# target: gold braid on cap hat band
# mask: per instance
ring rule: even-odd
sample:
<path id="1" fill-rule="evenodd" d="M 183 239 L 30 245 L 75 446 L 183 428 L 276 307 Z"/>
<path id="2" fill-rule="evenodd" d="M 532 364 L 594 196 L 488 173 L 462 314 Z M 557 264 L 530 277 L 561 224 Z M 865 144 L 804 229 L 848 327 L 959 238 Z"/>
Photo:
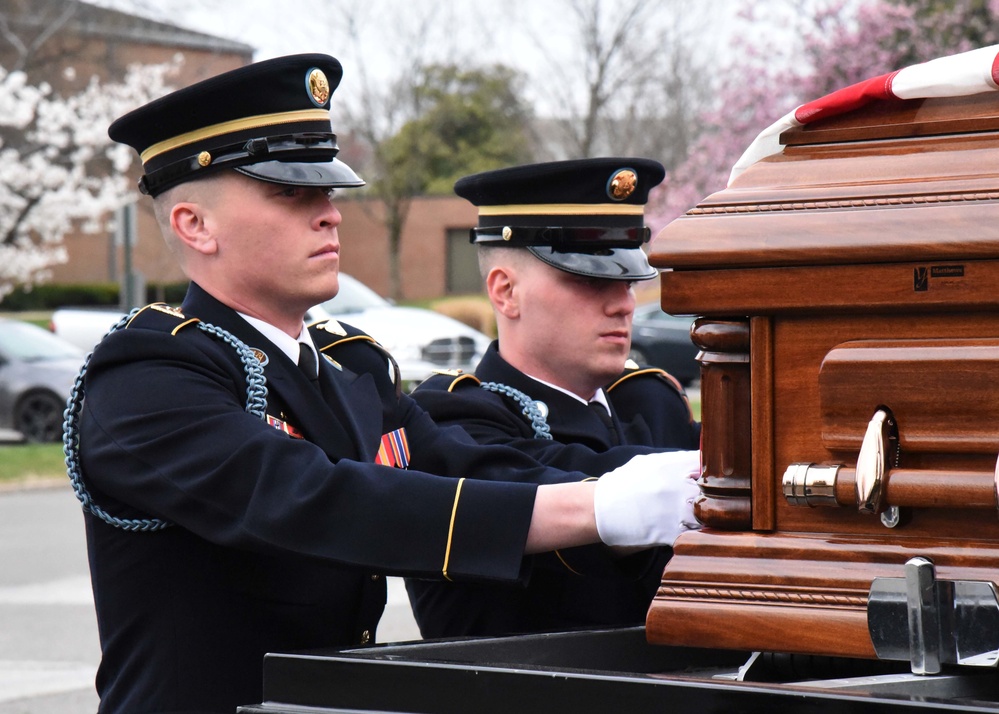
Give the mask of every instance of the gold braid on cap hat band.
<path id="1" fill-rule="evenodd" d="M 552 215 L 556 216 L 575 215 L 644 215 L 644 206 L 631 204 L 606 204 L 533 204 L 490 206 L 479 206 L 479 216 L 536 215 Z"/>
<path id="2" fill-rule="evenodd" d="M 199 141 L 231 133 L 268 126 L 305 121 L 319 121 L 330 122 L 329 110 L 317 108 L 251 116 L 219 123 L 188 132 L 159 142 L 150 146 L 139 155 L 144 164 L 159 155 L 179 147 Z"/>

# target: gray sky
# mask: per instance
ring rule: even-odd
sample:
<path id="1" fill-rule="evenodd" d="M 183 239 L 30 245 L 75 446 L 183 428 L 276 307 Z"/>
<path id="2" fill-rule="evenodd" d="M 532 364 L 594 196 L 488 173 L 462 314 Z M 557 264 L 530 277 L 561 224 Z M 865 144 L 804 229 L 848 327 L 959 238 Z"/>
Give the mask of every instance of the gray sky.
<path id="1" fill-rule="evenodd" d="M 256 59 L 300 52 L 324 52 L 336 56 L 344 66 L 344 80 L 337 94 L 349 100 L 362 72 L 374 83 L 386 81 L 405 69 L 401 57 L 412 57 L 412 29 L 423 18 L 433 18 L 418 48 L 426 60 L 500 62 L 520 69 L 537 79 L 548 63 L 540 46 L 558 57 L 573 57 L 572 35 L 566 28 L 565 5 L 559 2 L 527 0 L 89 0 L 99 4 L 181 25 L 203 32 L 242 41 L 257 48 Z M 702 36 L 697 45 L 711 57 L 725 57 L 730 32 L 758 33 L 761 26 L 748 27 L 734 19 L 744 0 L 690 0 L 683 17 L 692 32 Z M 364 31 L 358 49 L 349 41 L 344 19 L 352 8 L 362 13 Z M 608 0 L 599 7 L 609 17 L 620 10 L 620 3 Z M 763 0 L 755 4 L 782 8 L 794 0 Z M 544 112 L 544 96 L 528 97 L 539 111 Z M 544 82 L 530 82 L 528 87 L 543 86 Z"/>

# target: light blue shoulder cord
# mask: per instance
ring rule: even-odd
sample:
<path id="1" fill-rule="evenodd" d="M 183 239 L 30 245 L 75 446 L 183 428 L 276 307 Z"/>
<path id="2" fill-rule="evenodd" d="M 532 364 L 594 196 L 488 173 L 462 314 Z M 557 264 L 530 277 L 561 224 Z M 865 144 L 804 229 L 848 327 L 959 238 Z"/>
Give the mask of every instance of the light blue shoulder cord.
<path id="1" fill-rule="evenodd" d="M 523 392 L 504 384 L 493 382 L 485 382 L 480 384 L 480 388 L 512 398 L 522 406 L 522 414 L 528 418 L 531 423 L 536 438 L 541 439 L 553 440 L 550 429 L 545 417 L 538 407 L 536 402 Z"/>
<path id="2" fill-rule="evenodd" d="M 94 502 L 83 481 L 79 460 L 79 418 L 84 398 L 84 380 L 92 353 L 87 357 L 76 379 L 64 413 L 63 436 L 63 449 L 68 475 L 77 497 L 84 509 L 111 525 L 129 531 L 151 532 L 169 527 L 173 524 L 158 518 L 124 519 L 112 516 Z M 232 346 L 238 353 L 246 374 L 247 392 L 245 411 L 262 419 L 266 418 L 266 404 L 267 392 L 266 381 L 261 364 L 253 352 L 242 341 L 223 329 L 210 324 L 197 322 L 198 328 Z M 136 308 L 111 328 L 107 335 L 124 327 L 141 308 Z"/>

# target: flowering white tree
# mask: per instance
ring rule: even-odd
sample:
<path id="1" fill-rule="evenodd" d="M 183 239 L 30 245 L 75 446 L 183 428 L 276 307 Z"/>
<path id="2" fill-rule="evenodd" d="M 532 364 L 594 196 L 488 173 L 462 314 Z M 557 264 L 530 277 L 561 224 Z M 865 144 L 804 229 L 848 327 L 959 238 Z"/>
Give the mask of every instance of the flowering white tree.
<path id="1" fill-rule="evenodd" d="M 102 83 L 94 78 L 84 90 L 73 96 L 58 96 L 48 84 L 30 85 L 23 71 L 9 71 L 0 66 L 0 301 L 17 286 L 32 285 L 47 277 L 50 266 L 67 261 L 64 238 L 71 231 L 97 232 L 106 230 L 115 210 L 134 199 L 135 190 L 125 175 L 135 157 L 132 149 L 112 143 L 106 133 L 112 119 L 168 91 L 167 80 L 182 59 L 162 64 L 131 66 L 121 83 Z"/>

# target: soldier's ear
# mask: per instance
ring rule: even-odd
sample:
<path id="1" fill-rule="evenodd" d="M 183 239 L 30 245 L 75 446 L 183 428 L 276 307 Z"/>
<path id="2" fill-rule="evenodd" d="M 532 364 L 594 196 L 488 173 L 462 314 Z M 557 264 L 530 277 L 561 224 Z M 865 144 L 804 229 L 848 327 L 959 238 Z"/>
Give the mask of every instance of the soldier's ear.
<path id="1" fill-rule="evenodd" d="M 189 202 L 177 202 L 170 211 L 170 222 L 172 231 L 185 246 L 199 253 L 206 255 L 214 254 L 217 250 L 217 243 L 206 221 L 204 207 L 197 203 Z"/>
<path id="2" fill-rule="evenodd" d="M 498 266 L 490 269 L 485 280 L 486 291 L 493 306 L 497 313 L 509 319 L 513 319 L 519 316 L 519 292 L 517 288 L 517 274 L 514 268 L 507 266 Z"/>

